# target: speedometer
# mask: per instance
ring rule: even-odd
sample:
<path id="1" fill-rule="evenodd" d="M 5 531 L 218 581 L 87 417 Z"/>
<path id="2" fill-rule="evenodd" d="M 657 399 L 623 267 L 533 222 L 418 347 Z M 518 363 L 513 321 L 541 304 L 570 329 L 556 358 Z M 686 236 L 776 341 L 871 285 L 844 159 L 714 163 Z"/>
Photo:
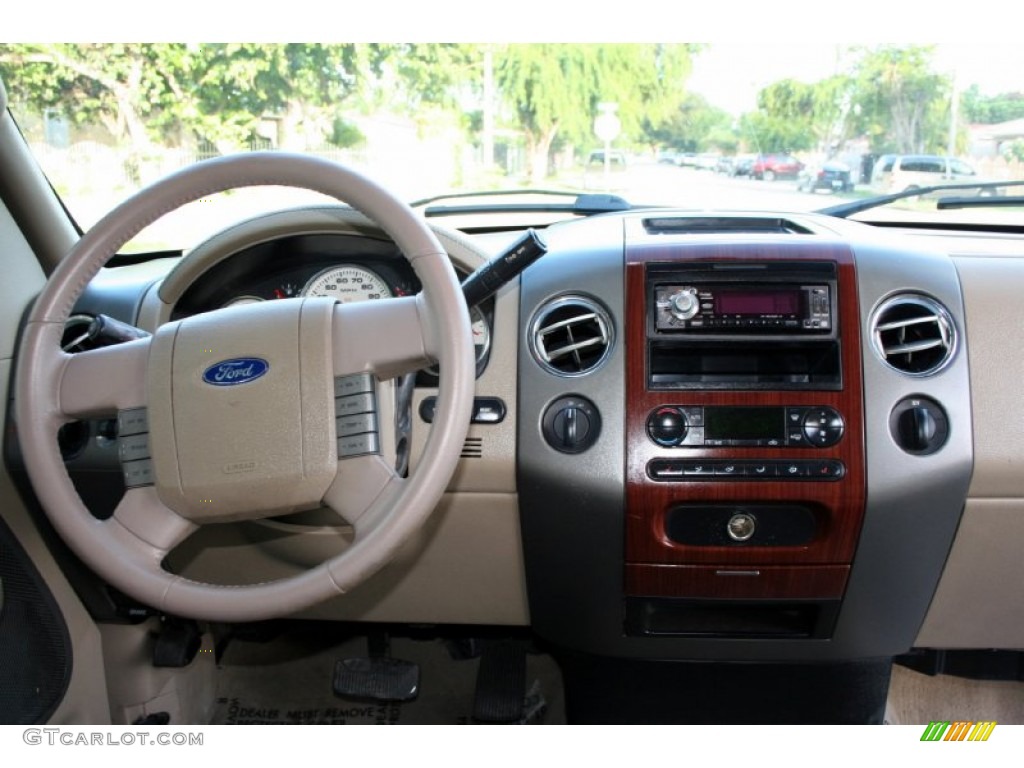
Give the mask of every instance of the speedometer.
<path id="1" fill-rule="evenodd" d="M 348 303 L 393 297 L 393 293 L 388 285 L 380 275 L 364 267 L 352 265 L 343 265 L 323 270 L 308 281 L 301 292 L 301 296 L 332 297 L 343 303 Z"/>

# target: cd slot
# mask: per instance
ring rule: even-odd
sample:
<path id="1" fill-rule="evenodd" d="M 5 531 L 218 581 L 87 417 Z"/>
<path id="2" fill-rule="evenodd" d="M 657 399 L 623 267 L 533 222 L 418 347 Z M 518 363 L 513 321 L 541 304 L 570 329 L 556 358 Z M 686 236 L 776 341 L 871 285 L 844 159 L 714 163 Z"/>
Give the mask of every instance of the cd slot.
<path id="1" fill-rule="evenodd" d="M 652 390 L 697 389 L 759 389 L 798 390 L 803 389 L 834 390 L 843 389 L 839 342 L 834 340 L 817 342 L 743 342 L 728 340 L 719 342 L 652 341 L 649 346 L 648 388 Z"/>

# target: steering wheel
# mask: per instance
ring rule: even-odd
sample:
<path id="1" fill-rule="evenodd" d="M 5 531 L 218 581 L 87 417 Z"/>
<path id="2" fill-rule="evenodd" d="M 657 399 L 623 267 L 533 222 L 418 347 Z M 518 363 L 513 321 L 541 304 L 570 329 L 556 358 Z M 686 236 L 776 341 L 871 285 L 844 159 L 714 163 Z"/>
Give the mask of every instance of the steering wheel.
<path id="1" fill-rule="evenodd" d="M 470 422 L 475 366 L 468 311 L 449 259 L 429 228 L 405 205 L 361 174 L 325 160 L 280 152 L 218 158 L 191 166 L 143 190 L 107 215 L 76 244 L 52 275 L 33 307 L 24 332 L 15 383 L 17 429 L 27 470 L 41 504 L 60 535 L 95 572 L 124 593 L 152 607 L 177 616 L 224 621 L 250 621 L 284 616 L 348 591 L 382 567 L 429 516 L 454 473 Z M 152 337 L 71 355 L 59 347 L 66 320 L 86 285 L 121 246 L 150 223 L 186 203 L 229 189 L 261 185 L 291 186 L 321 192 L 349 204 L 376 221 L 397 244 L 425 288 L 416 296 L 353 304 L 322 298 L 295 299 L 232 307 L 162 325 Z M 354 529 L 354 543 L 335 557 L 286 580 L 240 586 L 199 583 L 165 571 L 161 561 L 200 525 L 266 517 L 323 505 L 332 509 Z M 352 410 L 372 416 L 375 382 L 425 367 L 436 359 L 441 367 L 437 413 L 420 463 L 408 478 L 400 477 L 373 449 L 373 441 L 339 439 L 336 422 Z M 110 519 L 96 520 L 78 496 L 60 456 L 56 433 L 65 422 L 115 414 L 119 416 L 121 458 L 133 479 Z"/>

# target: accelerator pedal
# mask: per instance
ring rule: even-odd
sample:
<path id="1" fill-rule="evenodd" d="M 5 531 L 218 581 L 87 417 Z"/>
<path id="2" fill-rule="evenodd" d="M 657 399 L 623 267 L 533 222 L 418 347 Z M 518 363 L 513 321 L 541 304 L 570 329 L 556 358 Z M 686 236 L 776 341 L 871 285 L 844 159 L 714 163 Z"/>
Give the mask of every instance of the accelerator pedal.
<path id="1" fill-rule="evenodd" d="M 523 720 L 526 674 L 526 641 L 518 638 L 484 639 L 477 676 L 473 710 L 473 717 L 477 722 L 492 723 L 515 723 Z"/>
<path id="2" fill-rule="evenodd" d="M 419 692 L 420 669 L 416 663 L 390 657 L 390 645 L 387 635 L 381 633 L 368 636 L 368 656 L 343 659 L 336 663 L 333 682 L 333 689 L 336 696 L 347 699 L 382 702 L 407 702 L 415 700 Z"/>

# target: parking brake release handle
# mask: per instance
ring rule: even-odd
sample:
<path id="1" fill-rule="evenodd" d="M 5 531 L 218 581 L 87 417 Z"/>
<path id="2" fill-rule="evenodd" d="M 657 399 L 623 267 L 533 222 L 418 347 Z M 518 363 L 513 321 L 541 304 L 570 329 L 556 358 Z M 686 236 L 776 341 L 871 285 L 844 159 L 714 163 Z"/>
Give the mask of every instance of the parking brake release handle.
<path id="1" fill-rule="evenodd" d="M 472 308 L 488 298 L 547 252 L 546 247 L 535 230 L 530 228 L 505 252 L 493 258 L 476 270 L 463 281 L 462 289 L 468 307 Z"/>

